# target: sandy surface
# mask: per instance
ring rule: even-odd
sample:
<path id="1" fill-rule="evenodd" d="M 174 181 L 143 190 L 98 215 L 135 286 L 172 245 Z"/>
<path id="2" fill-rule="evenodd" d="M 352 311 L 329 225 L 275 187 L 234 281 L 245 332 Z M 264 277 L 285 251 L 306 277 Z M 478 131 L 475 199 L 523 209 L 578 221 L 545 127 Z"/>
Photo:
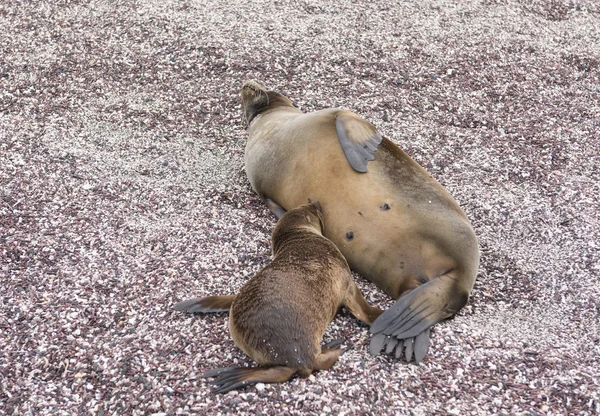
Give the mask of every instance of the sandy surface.
<path id="1" fill-rule="evenodd" d="M 158 1 L 142 0 L 134 2 L 90 1 L 0 2 L 0 414 L 319 414 L 600 414 L 600 6 L 597 1 L 368 1 Z M 252 363 L 232 342 L 224 315 L 190 317 L 171 310 L 174 303 L 192 296 L 232 293 L 270 259 L 270 233 L 276 221 L 252 191 L 243 169 L 245 130 L 240 115 L 239 88 L 246 78 L 256 78 L 291 97 L 305 111 L 337 106 L 356 110 L 425 167 L 455 196 L 473 223 L 483 252 L 480 273 L 469 304 L 456 318 L 435 326 L 429 355 L 420 366 L 368 354 L 369 330 L 347 314 L 336 317 L 324 339 L 343 337 L 353 346 L 331 370 L 281 385 L 255 386 L 217 397 L 200 375 L 209 368 Z M 379 289 L 356 277 L 369 301 L 387 307 L 392 303 Z"/>

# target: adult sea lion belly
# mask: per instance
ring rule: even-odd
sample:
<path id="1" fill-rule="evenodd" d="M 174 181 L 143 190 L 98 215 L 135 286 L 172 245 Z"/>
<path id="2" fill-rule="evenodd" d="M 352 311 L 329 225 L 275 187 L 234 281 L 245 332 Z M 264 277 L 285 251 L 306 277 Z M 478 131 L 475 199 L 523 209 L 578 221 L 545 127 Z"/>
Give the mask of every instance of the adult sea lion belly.
<path id="1" fill-rule="evenodd" d="M 385 138 L 375 154 L 375 159 L 369 163 L 367 173 L 357 173 L 349 165 L 338 141 L 334 120 L 338 110 L 326 110 L 307 114 L 285 114 L 251 129 L 246 154 L 247 172 L 253 187 L 262 197 L 271 199 L 288 211 L 310 199 L 320 201 L 323 208 L 325 228 L 324 235 L 334 242 L 347 259 L 351 268 L 372 281 L 394 298 L 453 267 L 452 253 L 452 234 L 470 232 L 470 225 L 452 198 L 427 172 Z"/>

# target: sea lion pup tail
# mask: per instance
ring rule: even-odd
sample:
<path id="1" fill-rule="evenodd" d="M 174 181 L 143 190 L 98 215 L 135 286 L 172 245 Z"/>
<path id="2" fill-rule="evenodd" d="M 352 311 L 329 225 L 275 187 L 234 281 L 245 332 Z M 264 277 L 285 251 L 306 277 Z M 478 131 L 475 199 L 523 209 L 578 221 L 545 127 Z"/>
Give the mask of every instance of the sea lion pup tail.
<path id="1" fill-rule="evenodd" d="M 306 378 L 310 376 L 313 371 L 322 370 L 326 370 L 332 367 L 338 359 L 342 351 L 340 346 L 343 342 L 343 338 L 326 344 L 321 348 L 321 352 L 317 357 L 312 369 L 305 366 L 297 368 L 283 366 L 243 368 L 239 367 L 229 367 L 219 368 L 207 371 L 201 376 L 204 378 L 216 378 L 209 383 L 214 385 L 213 393 L 227 393 L 228 391 L 259 383 L 282 383 L 288 381 L 296 372 L 302 378 Z"/>

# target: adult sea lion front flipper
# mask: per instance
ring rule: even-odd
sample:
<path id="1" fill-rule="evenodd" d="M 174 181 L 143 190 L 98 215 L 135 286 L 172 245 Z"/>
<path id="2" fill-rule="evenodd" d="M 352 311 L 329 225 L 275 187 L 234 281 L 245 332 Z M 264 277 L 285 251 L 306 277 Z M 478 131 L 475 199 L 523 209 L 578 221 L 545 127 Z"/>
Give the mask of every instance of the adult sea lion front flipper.
<path id="1" fill-rule="evenodd" d="M 354 170 L 361 173 L 367 172 L 367 163 L 375 159 L 374 154 L 382 140 L 382 137 L 373 125 L 356 114 L 345 110 L 341 110 L 336 117 L 336 130 L 341 146 L 348 161 Z"/>
<path id="2" fill-rule="evenodd" d="M 223 295 L 221 296 L 211 296 L 200 298 L 195 298 L 177 303 L 174 307 L 175 310 L 191 313 L 208 313 L 225 312 L 229 311 L 236 295 Z"/>
<path id="3" fill-rule="evenodd" d="M 282 207 L 269 198 L 264 198 L 265 202 L 270 211 L 275 215 L 277 219 L 280 219 L 287 211 Z"/>

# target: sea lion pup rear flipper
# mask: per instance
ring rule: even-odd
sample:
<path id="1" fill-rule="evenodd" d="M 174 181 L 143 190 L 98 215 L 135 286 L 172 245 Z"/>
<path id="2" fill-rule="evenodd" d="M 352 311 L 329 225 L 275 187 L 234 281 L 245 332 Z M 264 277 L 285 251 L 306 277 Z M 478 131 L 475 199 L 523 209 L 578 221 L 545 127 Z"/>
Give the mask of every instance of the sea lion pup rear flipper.
<path id="1" fill-rule="evenodd" d="M 277 219 L 280 219 L 287 211 L 282 207 L 269 198 L 265 198 L 265 201 L 270 211 L 275 215 Z"/>
<path id="2" fill-rule="evenodd" d="M 377 307 L 369 305 L 357 286 L 354 282 L 351 282 L 342 304 L 355 317 L 370 326 L 384 311 Z"/>
<path id="3" fill-rule="evenodd" d="M 178 311 L 182 311 L 190 313 L 206 313 L 225 312 L 229 311 L 236 295 L 224 295 L 222 296 L 211 296 L 200 298 L 195 298 L 180 302 L 175 305 L 174 309 Z"/>
<path id="4" fill-rule="evenodd" d="M 391 337 L 404 341 L 403 345 L 395 348 L 405 347 L 407 362 L 411 359 L 414 350 L 416 363 L 420 362 L 427 352 L 429 341 L 429 328 L 436 323 L 456 313 L 468 301 L 468 291 L 461 295 L 461 291 L 456 289 L 456 282 L 451 273 L 447 273 L 424 284 L 398 299 L 396 303 L 382 314 L 372 325 L 370 330 L 374 335 L 371 341 L 370 350 L 371 354 L 377 355 L 386 344 Z M 396 350 L 397 356 L 401 355 Z"/>
<path id="5" fill-rule="evenodd" d="M 261 382 L 264 383 L 282 383 L 288 380 L 297 370 L 291 367 L 279 366 L 266 368 L 265 367 L 243 368 L 238 367 L 220 368 L 208 371 L 201 376 L 205 378 L 214 377 L 216 378 L 209 383 L 215 385 L 212 393 L 225 393 L 231 390 Z"/>
<path id="6" fill-rule="evenodd" d="M 346 157 L 348 161 L 354 170 L 361 173 L 367 172 L 367 165 L 368 161 L 374 160 L 374 154 L 382 140 L 382 137 L 373 125 L 354 113 L 345 110 L 341 110 L 336 117 L 336 128 L 339 141 Z"/>

